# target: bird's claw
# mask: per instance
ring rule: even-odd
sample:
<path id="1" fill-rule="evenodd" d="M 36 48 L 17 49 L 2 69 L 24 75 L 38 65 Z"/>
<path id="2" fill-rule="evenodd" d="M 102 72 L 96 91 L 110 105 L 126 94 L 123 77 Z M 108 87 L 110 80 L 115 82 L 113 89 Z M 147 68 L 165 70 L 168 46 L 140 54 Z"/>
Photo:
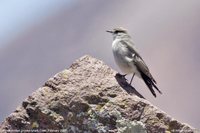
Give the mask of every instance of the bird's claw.
<path id="1" fill-rule="evenodd" d="M 121 75 L 123 74 L 117 73 L 116 76 L 118 76 L 124 79 L 125 79 L 126 82 L 128 80 L 124 77 L 128 74 Z"/>

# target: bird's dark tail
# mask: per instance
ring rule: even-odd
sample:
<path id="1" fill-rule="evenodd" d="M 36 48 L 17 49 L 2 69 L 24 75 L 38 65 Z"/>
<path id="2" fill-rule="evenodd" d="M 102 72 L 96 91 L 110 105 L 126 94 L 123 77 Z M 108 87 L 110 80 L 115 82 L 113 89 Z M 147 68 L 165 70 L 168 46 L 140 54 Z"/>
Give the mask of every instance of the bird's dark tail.
<path id="1" fill-rule="evenodd" d="M 147 85 L 151 92 L 154 96 L 155 98 L 156 96 L 156 94 L 153 88 L 154 87 L 161 95 L 162 93 L 155 84 L 156 82 L 150 78 L 145 74 L 142 72 L 141 71 L 141 76 L 145 83 Z"/>

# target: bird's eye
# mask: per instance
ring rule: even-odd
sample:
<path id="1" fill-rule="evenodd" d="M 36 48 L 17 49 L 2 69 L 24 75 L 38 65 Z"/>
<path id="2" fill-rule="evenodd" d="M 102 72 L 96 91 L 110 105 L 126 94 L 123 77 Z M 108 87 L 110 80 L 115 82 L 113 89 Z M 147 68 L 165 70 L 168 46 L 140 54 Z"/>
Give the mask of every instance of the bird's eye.
<path id="1" fill-rule="evenodd" d="M 113 32 L 116 34 L 121 33 L 124 33 L 124 31 L 117 30 Z"/>
<path id="2" fill-rule="evenodd" d="M 117 31 L 114 31 L 114 34 L 117 34 Z"/>
<path id="3" fill-rule="evenodd" d="M 113 33 L 117 34 L 121 32 L 120 31 L 117 30 Z"/>

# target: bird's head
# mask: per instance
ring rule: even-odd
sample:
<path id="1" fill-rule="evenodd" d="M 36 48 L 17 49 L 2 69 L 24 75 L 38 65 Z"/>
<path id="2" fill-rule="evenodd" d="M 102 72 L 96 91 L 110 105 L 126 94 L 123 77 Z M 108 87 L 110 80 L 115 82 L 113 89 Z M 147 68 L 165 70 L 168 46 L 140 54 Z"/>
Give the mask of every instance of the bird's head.
<path id="1" fill-rule="evenodd" d="M 121 27 L 117 27 L 119 28 L 115 28 L 111 30 L 109 30 L 105 31 L 108 32 L 112 34 L 114 38 L 115 40 L 115 38 L 123 36 L 128 34 L 126 29 L 125 29 Z"/>

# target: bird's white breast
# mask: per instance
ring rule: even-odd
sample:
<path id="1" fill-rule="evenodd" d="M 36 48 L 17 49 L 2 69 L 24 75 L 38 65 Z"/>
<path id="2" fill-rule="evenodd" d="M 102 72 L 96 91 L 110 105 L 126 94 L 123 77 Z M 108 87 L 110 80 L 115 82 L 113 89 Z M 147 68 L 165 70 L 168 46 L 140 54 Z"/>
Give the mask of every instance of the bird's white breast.
<path id="1" fill-rule="evenodd" d="M 138 76 L 140 76 L 137 74 L 139 74 L 135 65 L 134 66 L 133 58 L 130 58 L 128 55 L 130 51 L 125 45 L 120 42 L 120 39 L 115 39 L 112 44 L 112 49 L 114 57 L 116 63 L 119 67 L 123 73 L 127 74 L 134 73 Z"/>

